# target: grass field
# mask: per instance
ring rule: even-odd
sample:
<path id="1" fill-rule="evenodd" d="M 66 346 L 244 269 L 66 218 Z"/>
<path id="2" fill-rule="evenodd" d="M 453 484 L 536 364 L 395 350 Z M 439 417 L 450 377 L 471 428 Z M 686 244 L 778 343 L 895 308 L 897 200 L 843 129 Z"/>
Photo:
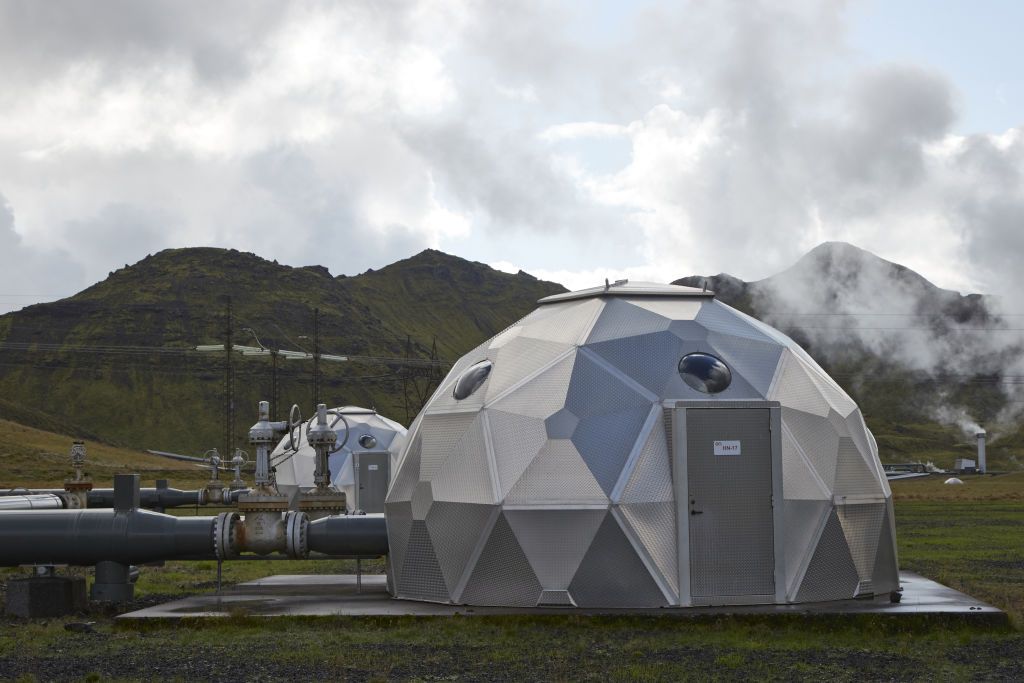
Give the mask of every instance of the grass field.
<path id="1" fill-rule="evenodd" d="M 240 615 L 224 620 L 115 624 L 109 611 L 94 607 L 89 613 L 62 619 L 27 621 L 9 617 L 0 618 L 0 678 L 33 680 L 178 679 L 297 680 L 722 680 L 1024 680 L 1024 474 L 968 478 L 964 487 L 945 486 L 938 477 L 893 482 L 901 565 L 1001 607 L 1011 616 L 1008 627 L 981 626 L 950 619 L 858 617 L 720 617 L 693 619 L 662 617 L 508 617 L 259 619 Z M 18 448 L 0 447 L 5 474 L 14 463 L 23 483 L 53 486 L 65 470 L 67 441 L 55 442 L 49 434 L 19 427 Z M 135 607 L 215 589 L 214 562 L 171 563 L 161 567 L 143 567 Z M 88 446 L 98 486 L 109 486 L 111 474 L 127 461 L 143 471 L 146 486 L 157 476 L 169 476 L 177 487 L 195 486 L 205 478 L 198 469 L 92 443 Z M 351 562 L 254 561 L 224 564 L 226 585 L 276 573 L 353 572 Z M 93 621 L 92 632 L 68 632 L 66 623 Z M 383 563 L 364 563 L 365 571 L 383 571 Z"/>

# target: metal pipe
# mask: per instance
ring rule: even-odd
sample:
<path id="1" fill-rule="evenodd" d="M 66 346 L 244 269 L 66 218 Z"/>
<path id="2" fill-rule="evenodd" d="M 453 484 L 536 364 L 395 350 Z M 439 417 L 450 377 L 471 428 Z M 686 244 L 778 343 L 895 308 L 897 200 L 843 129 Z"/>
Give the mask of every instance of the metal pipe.
<path id="1" fill-rule="evenodd" d="M 48 510 L 64 509 L 65 505 L 64 501 L 60 496 L 49 493 L 36 494 L 11 495 L 0 497 L 0 511 L 17 510 L 50 509 Z"/>
<path id="2" fill-rule="evenodd" d="M 388 545 L 386 521 L 383 513 L 369 515 L 342 515 L 327 517 L 311 522 L 309 526 L 308 545 L 310 552 L 321 553 L 328 555 L 374 557 L 388 554 Z"/>
<path id="3" fill-rule="evenodd" d="M 176 517 L 144 510 L 119 511 L 113 510 L 89 509 L 85 510 L 20 510 L 3 512 L 0 516 L 0 566 L 16 566 L 26 564 L 61 564 L 91 566 L 103 561 L 111 561 L 127 565 L 183 558 L 216 560 L 214 544 L 214 517 Z"/>

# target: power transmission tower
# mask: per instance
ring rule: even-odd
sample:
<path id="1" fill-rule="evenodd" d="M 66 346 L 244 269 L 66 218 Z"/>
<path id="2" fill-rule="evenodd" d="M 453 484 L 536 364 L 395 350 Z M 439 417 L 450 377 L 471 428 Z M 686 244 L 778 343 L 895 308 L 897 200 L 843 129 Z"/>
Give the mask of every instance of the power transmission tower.
<path id="1" fill-rule="evenodd" d="M 235 420 L 234 409 L 233 364 L 232 360 L 233 352 L 232 325 L 232 300 L 229 294 L 227 298 L 226 310 L 225 343 L 224 347 L 225 353 L 225 374 L 224 385 L 225 415 L 224 452 L 226 458 L 233 452 Z"/>

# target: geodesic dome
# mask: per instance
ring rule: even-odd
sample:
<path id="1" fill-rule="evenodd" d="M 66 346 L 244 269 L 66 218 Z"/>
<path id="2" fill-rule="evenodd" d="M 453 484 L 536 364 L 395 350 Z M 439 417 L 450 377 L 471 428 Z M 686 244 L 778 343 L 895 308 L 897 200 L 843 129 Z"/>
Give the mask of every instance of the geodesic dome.
<path id="1" fill-rule="evenodd" d="M 872 437 L 856 405 L 797 344 L 778 331 L 714 299 L 713 293 L 690 288 L 640 283 L 621 283 L 542 299 L 538 309 L 461 358 L 414 422 L 387 498 L 390 585 L 396 597 L 475 605 L 625 607 L 811 602 L 887 593 L 899 587 L 891 496 Z"/>
<path id="2" fill-rule="evenodd" d="M 355 502 L 353 455 L 355 451 L 368 452 L 390 451 L 390 472 L 394 473 L 407 431 L 402 425 L 369 409 L 352 406 L 345 406 L 334 409 L 342 414 L 349 427 L 348 439 L 342 448 L 330 456 L 328 460 L 334 487 L 345 493 L 350 506 Z M 291 496 L 301 489 L 313 488 L 314 484 L 315 451 L 306 441 L 306 429 L 316 416 L 304 421 L 300 430 L 301 436 L 297 435 L 298 451 L 290 458 L 284 458 L 288 451 L 288 436 L 284 437 L 271 454 L 272 461 L 283 460 L 276 468 L 276 481 L 281 492 Z M 345 437 L 345 422 L 339 420 L 335 425 L 339 445 Z M 333 421 L 335 417 L 329 415 L 329 420 Z M 365 438 L 372 437 L 372 443 Z"/>

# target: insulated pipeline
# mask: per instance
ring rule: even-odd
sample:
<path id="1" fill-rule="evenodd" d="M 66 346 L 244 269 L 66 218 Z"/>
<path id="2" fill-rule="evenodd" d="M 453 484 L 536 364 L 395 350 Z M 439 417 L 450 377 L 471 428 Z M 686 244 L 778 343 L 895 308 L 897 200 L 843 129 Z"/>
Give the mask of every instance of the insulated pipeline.
<path id="1" fill-rule="evenodd" d="M 388 554 L 388 543 L 386 522 L 382 513 L 370 515 L 343 515 L 327 517 L 311 522 L 309 526 L 308 547 L 311 552 L 337 556 L 378 556 Z"/>
<path id="2" fill-rule="evenodd" d="M 122 511 L 91 509 L 87 510 L 21 510 L 0 512 L 0 566 L 14 566 L 26 564 L 46 564 L 93 565 L 102 561 L 115 561 L 126 565 L 173 559 L 216 559 L 214 547 L 214 517 L 176 517 L 144 510 Z"/>
<path id="3" fill-rule="evenodd" d="M 54 510 L 63 509 L 65 506 L 63 499 L 57 495 L 49 493 L 44 493 L 40 494 L 34 494 L 12 495 L 0 497 L 0 511 L 11 510 L 26 510 L 45 509 Z"/>

